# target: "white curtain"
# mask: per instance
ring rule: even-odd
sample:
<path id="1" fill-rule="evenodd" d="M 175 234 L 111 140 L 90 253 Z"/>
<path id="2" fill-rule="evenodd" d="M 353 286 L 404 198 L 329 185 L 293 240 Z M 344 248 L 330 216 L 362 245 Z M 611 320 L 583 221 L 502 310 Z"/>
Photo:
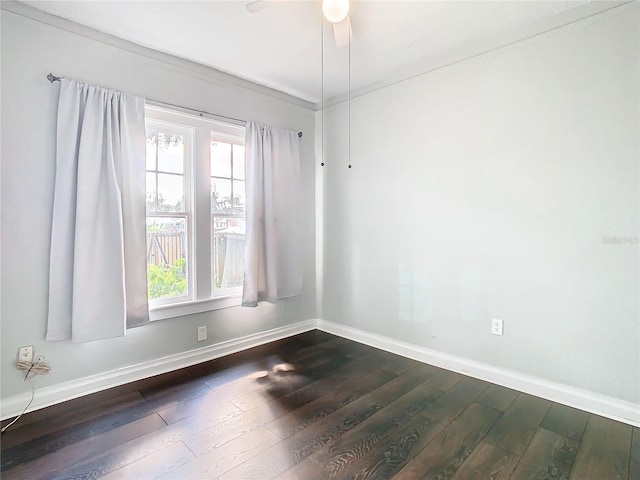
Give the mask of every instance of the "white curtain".
<path id="1" fill-rule="evenodd" d="M 275 303 L 280 299 L 290 297 L 300 293 L 302 288 L 302 273 L 300 255 L 299 209 L 300 201 L 300 174 L 299 141 L 297 133 L 248 122 L 246 126 L 245 153 L 247 236 L 242 306 L 256 306 L 261 301 Z"/>
<path id="2" fill-rule="evenodd" d="M 50 341 L 69 339 L 80 342 L 123 336 L 127 327 L 138 326 L 149 322 L 146 279 L 145 194 L 145 150 L 144 99 L 104 88 L 84 84 L 62 78 L 58 109 L 56 167 L 50 259 L 48 327 L 46 339 Z"/>

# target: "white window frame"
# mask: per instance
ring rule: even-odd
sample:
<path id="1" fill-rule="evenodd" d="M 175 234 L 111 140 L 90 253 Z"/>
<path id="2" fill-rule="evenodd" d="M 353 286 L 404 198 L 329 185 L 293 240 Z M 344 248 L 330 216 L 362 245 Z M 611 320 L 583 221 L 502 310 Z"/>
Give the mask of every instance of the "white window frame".
<path id="1" fill-rule="evenodd" d="M 191 207 L 188 217 L 188 244 L 187 248 L 188 296 L 149 300 L 151 321 L 171 318 L 241 305 L 242 287 L 238 287 L 214 291 L 213 284 L 211 186 L 210 144 L 213 133 L 221 141 L 244 145 L 245 127 L 156 106 L 146 105 L 146 118 L 155 123 L 175 125 L 193 131 L 193 139 L 190 154 L 185 156 L 185 206 Z"/>
<path id="2" fill-rule="evenodd" d="M 187 294 L 177 297 L 161 298 L 152 300 L 154 307 L 160 307 L 164 305 L 182 304 L 193 301 L 195 297 L 194 271 L 192 259 L 194 254 L 193 228 L 193 203 L 192 186 L 189 180 L 193 175 L 193 148 L 192 141 L 195 131 L 193 128 L 147 117 L 146 127 L 156 128 L 164 132 L 183 136 L 184 156 L 183 174 L 184 212 L 177 213 L 173 212 L 154 212 L 149 215 L 151 217 L 185 217 L 185 230 L 187 241 L 185 246 L 187 257 Z M 156 173 L 158 173 L 158 165 L 156 165 Z"/>

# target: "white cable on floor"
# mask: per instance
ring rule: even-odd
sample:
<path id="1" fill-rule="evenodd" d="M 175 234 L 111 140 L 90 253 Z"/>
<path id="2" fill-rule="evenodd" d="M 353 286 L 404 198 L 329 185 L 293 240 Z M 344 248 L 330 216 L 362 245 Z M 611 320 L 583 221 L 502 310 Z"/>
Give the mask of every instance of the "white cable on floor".
<path id="1" fill-rule="evenodd" d="M 6 430 L 14 424 L 21 418 L 32 403 L 34 399 L 35 395 L 35 391 L 32 381 L 31 383 L 31 378 L 27 378 L 26 380 L 28 380 L 31 387 L 31 391 L 32 393 L 31 398 L 29 402 L 18 416 L 7 425 L 0 430 L 3 434 Z"/>
<path id="2" fill-rule="evenodd" d="M 44 357 L 38 357 L 43 359 L 41 360 L 37 360 L 35 363 L 23 361 L 16 361 L 16 367 L 21 370 L 27 370 L 24 380 L 29 382 L 31 389 L 31 399 L 20 414 L 8 424 L 0 430 L 1 433 L 3 433 L 23 416 L 31 404 L 32 404 L 35 397 L 35 389 L 31 380 L 31 373 L 33 377 L 38 374 L 47 374 L 50 370 L 49 365 L 44 362 Z"/>

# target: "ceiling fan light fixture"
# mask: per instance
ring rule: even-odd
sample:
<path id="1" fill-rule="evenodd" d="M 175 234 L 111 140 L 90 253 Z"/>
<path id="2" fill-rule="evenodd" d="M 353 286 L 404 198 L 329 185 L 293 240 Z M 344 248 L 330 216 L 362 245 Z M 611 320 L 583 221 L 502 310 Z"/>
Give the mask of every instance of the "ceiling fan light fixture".
<path id="1" fill-rule="evenodd" d="M 322 0 L 322 10 L 325 17 L 329 22 L 334 23 L 338 23 L 343 21 L 347 16 L 349 12 L 349 0 Z"/>

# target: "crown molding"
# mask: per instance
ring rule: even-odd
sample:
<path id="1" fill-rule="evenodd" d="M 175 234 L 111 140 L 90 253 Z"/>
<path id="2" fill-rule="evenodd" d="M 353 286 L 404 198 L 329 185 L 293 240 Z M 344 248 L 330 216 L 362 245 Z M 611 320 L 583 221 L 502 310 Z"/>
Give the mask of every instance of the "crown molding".
<path id="1" fill-rule="evenodd" d="M 438 56 L 396 71 L 392 76 L 351 91 L 350 99 L 354 99 L 382 89 L 497 50 L 595 16 L 610 13 L 618 8 L 637 3 L 633 0 L 621 0 L 617 1 L 595 1 L 507 32 L 445 52 Z M 175 67 L 199 79 L 215 84 L 224 84 L 261 94 L 314 111 L 322 110 L 323 102 L 314 103 L 201 64 L 143 46 L 54 15 L 47 13 L 15 0 L 0 1 L 0 10 L 33 20 L 45 25 L 74 34 Z M 324 100 L 324 109 L 349 100 L 349 94 L 342 94 Z"/>
<path id="2" fill-rule="evenodd" d="M 191 76 L 217 85 L 224 84 L 263 95 L 311 110 L 315 110 L 315 104 L 306 100 L 285 93 L 201 64 L 143 46 L 51 14 L 14 0 L 4 1 L 0 1 L 0 9 L 3 14 L 6 12 L 38 22 L 44 25 L 89 39 L 103 44 L 171 66 Z"/>
<path id="3" fill-rule="evenodd" d="M 471 44 L 467 43 L 455 49 L 442 53 L 436 58 L 430 58 L 411 66 L 397 70 L 394 75 L 381 80 L 353 90 L 350 96 L 351 100 L 385 88 L 447 67 L 521 42 L 599 15 L 613 14 L 615 9 L 638 3 L 634 0 L 623 0 L 621 1 L 594 1 L 587 4 L 535 22 L 525 27 L 519 27 L 500 34 L 491 36 Z M 324 109 L 350 100 L 347 93 L 324 99 Z M 322 110 L 323 106 L 322 102 L 318 102 L 314 105 L 316 111 Z"/>

